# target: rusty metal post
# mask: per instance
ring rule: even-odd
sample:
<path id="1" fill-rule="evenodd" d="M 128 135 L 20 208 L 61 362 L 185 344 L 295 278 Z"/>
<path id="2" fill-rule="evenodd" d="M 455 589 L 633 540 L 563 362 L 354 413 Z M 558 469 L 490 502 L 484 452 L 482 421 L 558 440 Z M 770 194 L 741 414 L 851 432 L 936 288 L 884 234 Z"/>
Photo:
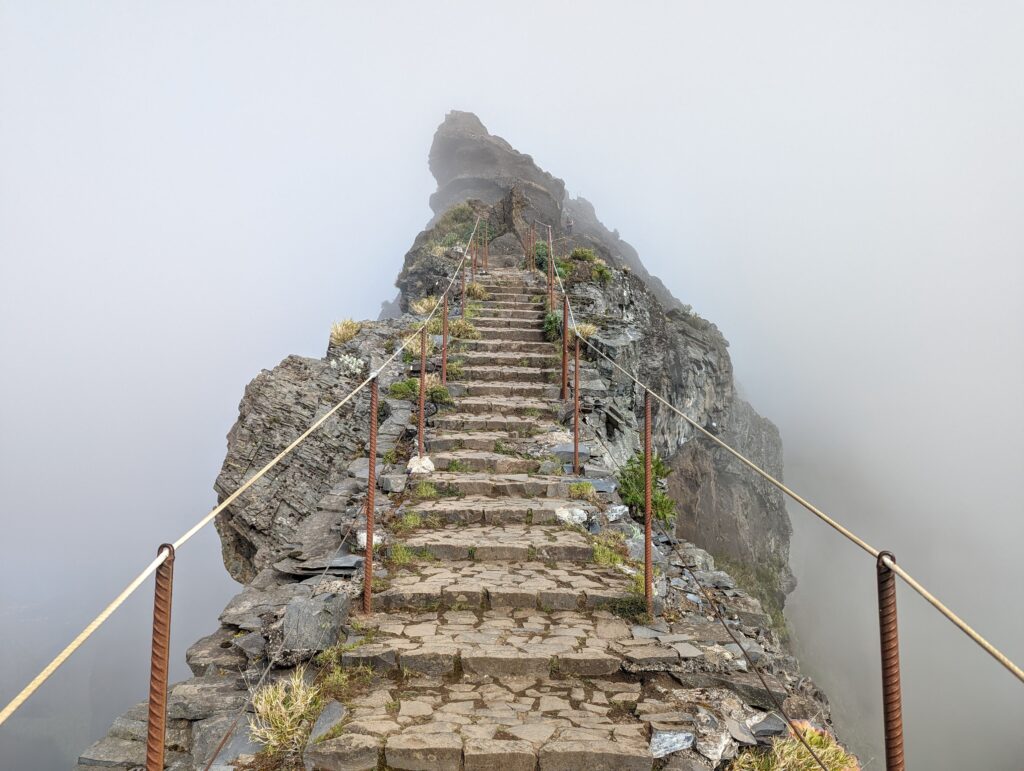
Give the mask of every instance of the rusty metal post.
<path id="1" fill-rule="evenodd" d="M 372 589 L 374 550 L 375 500 L 376 472 L 376 461 L 378 426 L 378 380 L 375 376 L 370 383 L 370 423 L 368 457 L 369 455 L 366 508 L 365 512 L 366 520 L 366 543 L 364 557 L 363 613 L 369 614 L 373 612 Z"/>
<path id="2" fill-rule="evenodd" d="M 460 312 L 462 318 L 465 318 L 466 308 L 466 274 L 467 266 L 464 260 L 463 264 L 463 268 L 461 272 L 461 286 L 460 303 L 461 307 Z"/>
<path id="3" fill-rule="evenodd" d="M 447 365 L 448 345 L 449 321 L 448 298 L 446 292 L 443 298 L 442 319 L 442 347 L 441 370 L 441 381 L 442 385 L 447 385 Z"/>
<path id="4" fill-rule="evenodd" d="M 418 425 L 418 454 L 421 458 L 424 454 L 425 401 L 426 388 L 425 384 L 426 378 L 426 324 L 421 328 L 420 337 L 420 361 L 419 384 L 419 397 L 418 402 L 419 406 Z"/>
<path id="5" fill-rule="evenodd" d="M 483 272 L 488 272 L 489 244 L 489 232 L 488 223 L 485 223 L 484 228 L 483 251 Z"/>
<path id="6" fill-rule="evenodd" d="M 645 566 L 645 596 L 647 613 L 649 617 L 653 618 L 653 580 L 652 547 L 652 459 L 651 437 L 652 433 L 651 408 L 651 396 L 649 391 L 645 389 L 644 396 L 644 411 L 645 415 L 644 432 L 645 484 L 644 492 L 645 498 L 644 524 L 645 528 L 644 554 Z"/>
<path id="7" fill-rule="evenodd" d="M 563 295 L 563 314 L 562 337 L 562 374 L 560 394 L 560 398 L 563 402 L 567 399 L 568 393 L 568 344 L 569 324 L 568 301 L 567 296 Z"/>
<path id="8" fill-rule="evenodd" d="M 548 308 L 549 312 L 553 312 L 554 308 L 554 283 L 555 279 L 554 260 L 553 244 L 551 232 L 551 227 L 549 224 L 548 229 Z"/>
<path id="9" fill-rule="evenodd" d="M 580 343 L 578 333 L 575 337 L 574 372 L 574 418 L 573 441 L 573 469 L 576 476 L 580 476 L 579 448 L 580 420 L 579 368 L 580 370 Z"/>
<path id="10" fill-rule="evenodd" d="M 885 734 L 886 771 L 905 771 L 901 693 L 898 628 L 895 575 L 885 563 L 886 558 L 895 563 L 895 557 L 891 552 L 883 551 L 877 557 L 877 573 L 880 633 Z"/>
<path id="11" fill-rule="evenodd" d="M 156 570 L 155 581 L 154 606 L 152 628 L 151 669 L 148 708 L 146 758 L 146 771 L 163 771 L 165 755 L 167 685 L 168 681 L 170 634 L 175 549 L 171 544 L 161 544 L 157 553 L 167 550 L 167 557 Z"/>

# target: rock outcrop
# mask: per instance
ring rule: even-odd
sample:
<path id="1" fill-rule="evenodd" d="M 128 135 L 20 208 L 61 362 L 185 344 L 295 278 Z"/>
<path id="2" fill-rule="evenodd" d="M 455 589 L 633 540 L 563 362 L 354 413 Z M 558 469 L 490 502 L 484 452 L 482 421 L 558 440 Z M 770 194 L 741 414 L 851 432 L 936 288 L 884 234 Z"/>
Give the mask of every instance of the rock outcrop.
<path id="1" fill-rule="evenodd" d="M 782 474 L 779 432 L 736 395 L 726 341 L 717 328 L 682 305 L 642 269 L 635 252 L 597 221 L 588 203 L 565 200 L 564 184 L 485 130 L 475 116 L 455 112 L 440 128 L 430 154 L 439 189 L 431 201 L 438 216 L 416 237 L 399 277 L 398 318 L 362 324 L 354 335 L 338 335 L 321 359 L 289 357 L 247 387 L 216 489 L 222 500 L 380 366 L 381 407 L 373 417 L 363 390 L 218 518 L 226 568 L 246 587 L 223 609 L 217 629 L 188 649 L 192 678 L 170 688 L 167 768 L 268 768 L 245 711 L 253 683 L 282 681 L 298 671 L 321 692 L 302 747 L 294 751 L 310 769 L 633 768 L 664 768 L 724 769 L 730 757 L 786 731 L 775 703 L 795 717 L 829 723 L 828 703 L 782 645 L 779 610 L 789 587 L 788 523 L 781 499 L 668 409 L 655 411 L 654 441 L 672 469 L 667 486 L 679 508 L 676 530 L 655 537 L 655 616 L 647 616 L 636 578 L 644 541 L 618 491 L 618 471 L 637 449 L 642 392 L 630 376 L 646 381 L 709 431 L 719 435 L 777 475 Z M 449 388 L 432 388 L 424 439 L 430 458 L 410 458 L 416 438 L 410 377 L 422 375 L 411 349 L 391 355 L 421 321 L 412 302 L 445 291 L 463 258 L 464 240 L 479 217 L 491 242 L 490 263 L 471 301 L 454 288 L 452 314 L 472 319 L 453 342 Z M 560 225 L 568 212 L 574 233 L 560 231 L 559 267 L 576 314 L 597 328 L 580 364 L 583 478 L 570 475 L 569 413 L 559 398 L 560 343 L 551 344 L 543 275 L 524 268 L 523 242 L 534 218 Z M 109 734 L 81 755 L 78 768 L 136 768 L 144 756 L 145 714 L 140 704 L 115 721 Z M 369 462 L 377 469 L 375 613 L 356 615 L 362 588 Z M 375 418 L 380 426 L 376 458 L 366 459 L 366 427 Z M 767 688 L 749 671 L 749 660 L 771 673 Z M 440 358 L 430 350 L 426 373 L 438 373 Z M 594 251 L 565 258 L 575 246 Z"/>

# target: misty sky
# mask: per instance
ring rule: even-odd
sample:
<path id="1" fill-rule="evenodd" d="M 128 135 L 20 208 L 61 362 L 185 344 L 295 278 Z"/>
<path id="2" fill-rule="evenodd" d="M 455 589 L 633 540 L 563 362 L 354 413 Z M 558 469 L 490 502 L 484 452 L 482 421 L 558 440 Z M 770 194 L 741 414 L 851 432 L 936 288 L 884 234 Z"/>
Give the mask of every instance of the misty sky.
<path id="1" fill-rule="evenodd" d="M 744 395 L 783 430 L 789 482 L 901 562 L 1020 663 L 1024 658 L 1023 565 L 1024 219 L 1024 7 L 1019 3 L 520 3 L 492 8 L 466 2 L 373 4 L 292 2 L 0 2 L 0 522 L 0 702 L 5 702 L 152 557 L 213 505 L 212 485 L 245 382 L 289 353 L 320 356 L 335 318 L 375 318 L 414 236 L 430 216 L 426 157 L 433 131 L 450 108 L 465 109 L 593 202 L 602 221 L 636 246 L 647 267 L 726 334 Z M 901 593 L 906 718 L 911 768 L 1016 768 L 1024 689 L 913 595 Z M 877 641 L 872 561 L 793 508 L 796 591 L 789 608 L 804 666 L 832 697 L 840 731 L 868 758 L 878 747 Z M 62 769 L 122 711 L 146 695 L 149 595 L 147 587 L 0 732 L 0 769 Z M 184 648 L 216 627 L 216 615 L 236 588 L 223 570 L 212 529 L 183 549 L 176 565 L 175 676 L 185 677 Z"/>

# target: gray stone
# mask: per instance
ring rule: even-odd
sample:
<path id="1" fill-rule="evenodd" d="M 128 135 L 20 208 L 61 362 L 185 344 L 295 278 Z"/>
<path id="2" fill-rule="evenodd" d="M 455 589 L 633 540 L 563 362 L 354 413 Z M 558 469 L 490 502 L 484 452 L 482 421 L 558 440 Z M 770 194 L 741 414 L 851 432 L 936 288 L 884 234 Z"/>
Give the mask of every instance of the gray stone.
<path id="1" fill-rule="evenodd" d="M 775 712 L 766 714 L 762 719 L 750 724 L 750 729 L 753 735 L 759 739 L 780 736 L 786 733 L 788 728 L 787 723 L 779 716 Z"/>
<path id="2" fill-rule="evenodd" d="M 465 742 L 464 753 L 464 771 L 492 771 L 497 768 L 503 771 L 535 771 L 537 758 L 530 742 L 519 740 L 470 739 Z"/>
<path id="3" fill-rule="evenodd" d="M 310 732 L 308 744 L 314 743 L 319 741 L 337 724 L 343 719 L 347 711 L 346 707 L 341 703 L 336 700 L 331 700 L 325 706 L 316 720 Z"/>
<path id="4" fill-rule="evenodd" d="M 250 737 L 248 716 L 244 715 L 235 723 L 236 714 L 224 714 L 194 722 L 192 728 L 193 741 L 192 756 L 196 765 L 201 768 L 211 761 L 211 757 L 228 731 L 231 730 L 231 735 L 224 747 L 219 751 L 213 761 L 218 764 L 227 764 L 242 755 L 256 754 L 262 747 Z"/>
<path id="5" fill-rule="evenodd" d="M 725 718 L 726 727 L 733 739 L 744 745 L 754 745 L 758 742 L 754 735 L 748 727 L 730 718 Z"/>
<path id="6" fill-rule="evenodd" d="M 338 639 L 342 624 L 348 619 L 349 598 L 343 594 L 328 593 L 309 598 L 297 597 L 290 601 L 286 607 L 281 625 L 282 635 L 282 650 L 294 654 L 297 659 L 308 658 L 316 652 L 332 645 Z"/>
<path id="7" fill-rule="evenodd" d="M 391 768 L 406 771 L 448 771 L 460 768 L 462 760 L 462 741 L 459 736 L 445 733 L 411 734 L 406 733 L 389 737 L 385 747 L 386 764 Z"/>
<path id="8" fill-rule="evenodd" d="M 661 758 L 676 752 L 689 749 L 695 745 L 695 734 L 688 731 L 678 731 L 654 730 L 651 736 L 649 747 L 651 753 L 654 758 Z"/>
<path id="9" fill-rule="evenodd" d="M 403 473 L 391 473 L 380 476 L 380 486 L 383 491 L 389 493 L 400 493 L 404 491 L 407 483 L 407 476 Z"/>
<path id="10" fill-rule="evenodd" d="M 377 740 L 371 736 L 352 733 L 308 746 L 304 755 L 308 767 L 313 771 L 372 771 L 378 767 L 379 747 Z"/>
<path id="11" fill-rule="evenodd" d="M 186 660 L 194 676 L 212 675 L 221 672 L 238 672 L 246 666 L 246 656 L 234 647 L 235 637 L 233 630 L 222 627 L 215 632 L 201 639 L 188 648 L 186 655 Z"/>
<path id="12" fill-rule="evenodd" d="M 222 678 L 214 676 L 193 679 L 175 684 L 169 688 L 167 714 L 169 719 L 201 720 L 219 713 L 238 711 L 246 703 L 248 696 L 246 691 L 238 689 L 234 678 Z"/>
<path id="13" fill-rule="evenodd" d="M 559 741 L 549 742 L 541 748 L 539 760 L 541 771 L 650 771 L 653 767 L 653 758 L 647 746 L 620 743 L 603 740 L 589 741 Z"/>

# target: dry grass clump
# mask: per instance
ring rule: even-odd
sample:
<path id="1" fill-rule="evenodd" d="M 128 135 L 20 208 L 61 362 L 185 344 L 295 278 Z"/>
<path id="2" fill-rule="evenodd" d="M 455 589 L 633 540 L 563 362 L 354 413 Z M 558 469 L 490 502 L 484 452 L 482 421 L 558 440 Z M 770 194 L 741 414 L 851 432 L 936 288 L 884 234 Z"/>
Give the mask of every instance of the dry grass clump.
<path id="1" fill-rule="evenodd" d="M 466 285 L 465 296 L 474 300 L 485 301 L 490 299 L 490 293 L 485 289 L 483 285 L 478 282 L 472 282 Z"/>
<path id="2" fill-rule="evenodd" d="M 589 482 L 580 482 L 570 484 L 568 490 L 570 498 L 580 500 L 596 503 L 598 499 L 594 486 Z"/>
<path id="3" fill-rule="evenodd" d="M 465 319 L 459 318 L 450 321 L 449 328 L 450 337 L 464 339 L 479 339 L 481 334 L 474 324 Z"/>
<path id="4" fill-rule="evenodd" d="M 313 724 L 322 706 L 320 685 L 306 683 L 304 667 L 297 667 L 289 677 L 264 686 L 252 694 L 252 704 L 255 713 L 250 718 L 251 737 L 264 745 L 265 753 L 279 758 L 283 764 L 300 759 Z"/>
<path id="5" fill-rule="evenodd" d="M 409 302 L 410 309 L 417 315 L 426 315 L 432 312 L 438 302 L 438 298 L 433 295 L 429 295 Z"/>
<path id="6" fill-rule="evenodd" d="M 331 330 L 330 340 L 333 345 L 341 345 L 348 342 L 354 338 L 361 328 L 361 324 L 351 319 L 347 319 L 333 323 Z"/>
<path id="7" fill-rule="evenodd" d="M 591 323 L 583 323 L 577 323 L 571 331 L 574 334 L 579 336 L 583 340 L 587 340 L 598 332 L 598 327 Z"/>
<path id="8" fill-rule="evenodd" d="M 617 531 L 607 531 L 592 537 L 592 544 L 595 563 L 602 566 L 610 567 L 621 564 L 628 558 L 628 550 L 625 544 L 625 535 Z"/>
<path id="9" fill-rule="evenodd" d="M 729 767 L 730 771 L 819 771 L 820 766 L 790 729 L 790 735 L 784 738 L 775 738 L 769 749 L 751 749 L 743 751 Z M 816 728 L 805 721 L 796 721 L 795 726 L 808 744 L 830 771 L 860 771 L 861 767 L 856 757 L 845 750 L 831 734 Z"/>

